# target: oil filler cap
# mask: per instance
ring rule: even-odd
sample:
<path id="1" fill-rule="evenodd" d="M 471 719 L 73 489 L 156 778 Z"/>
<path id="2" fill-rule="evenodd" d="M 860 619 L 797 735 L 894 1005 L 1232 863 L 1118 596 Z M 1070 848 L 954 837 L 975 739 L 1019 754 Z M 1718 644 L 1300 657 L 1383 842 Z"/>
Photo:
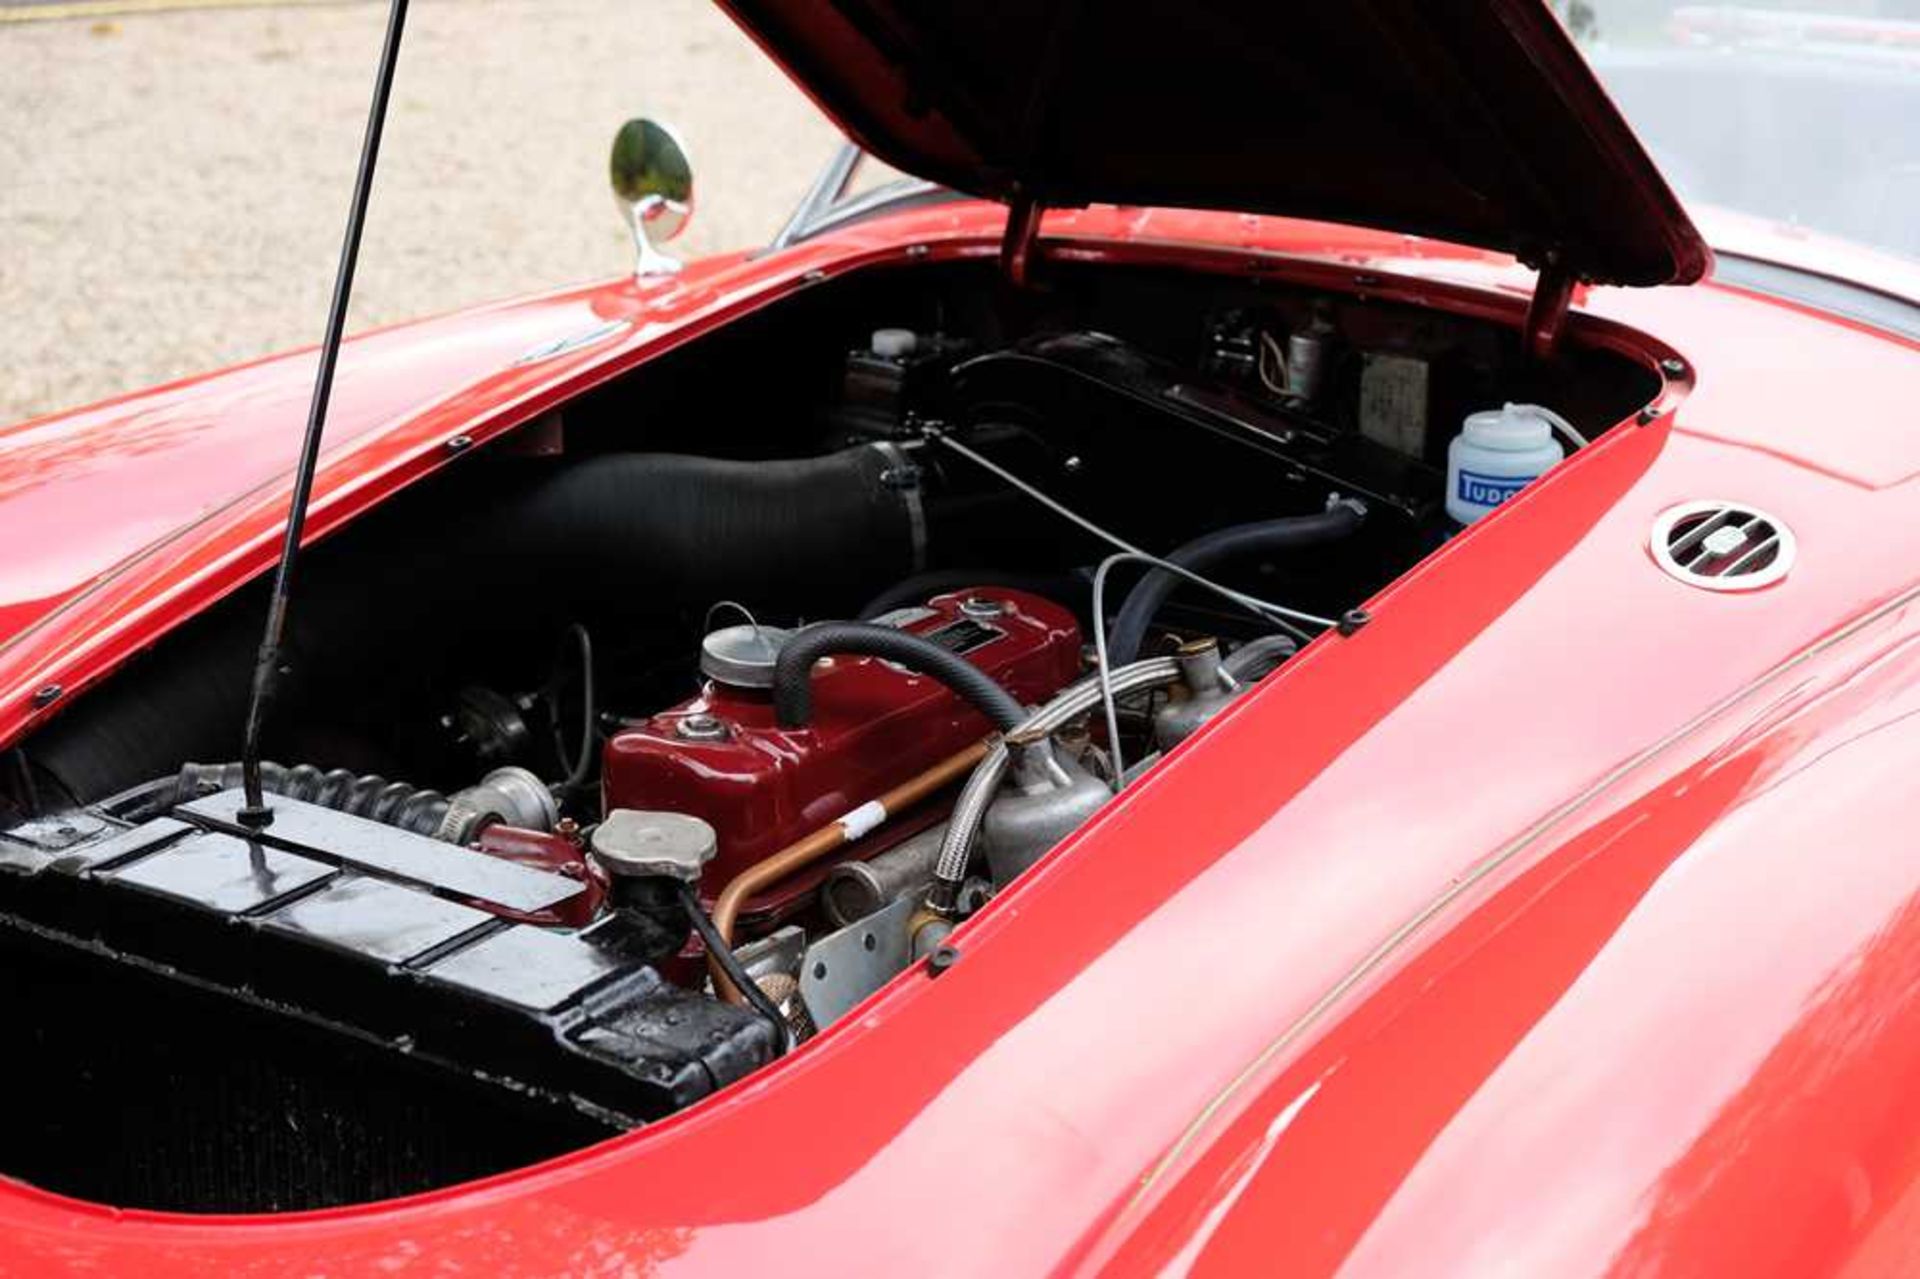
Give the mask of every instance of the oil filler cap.
<path id="1" fill-rule="evenodd" d="M 784 629 L 748 623 L 714 630 L 703 638 L 699 665 L 703 674 L 718 683 L 740 688 L 763 689 L 772 687 L 774 669 L 782 646 L 792 632 Z"/>
<path id="2" fill-rule="evenodd" d="M 612 876 L 621 878 L 666 877 L 697 883 L 705 866 L 717 851 L 717 835 L 712 825 L 697 817 L 677 812 L 615 809 L 601 822 L 591 835 L 591 851 Z"/>

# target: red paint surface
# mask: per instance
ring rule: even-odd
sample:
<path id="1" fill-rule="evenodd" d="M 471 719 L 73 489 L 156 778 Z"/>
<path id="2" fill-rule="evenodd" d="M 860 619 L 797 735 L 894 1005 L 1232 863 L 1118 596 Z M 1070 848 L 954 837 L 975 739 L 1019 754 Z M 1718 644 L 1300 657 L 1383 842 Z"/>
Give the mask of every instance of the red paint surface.
<path id="1" fill-rule="evenodd" d="M 1375 621 L 1351 639 L 1324 638 L 1218 720 L 955 935 L 964 958 L 936 982 L 913 971 L 780 1064 L 664 1123 L 534 1169 L 397 1203 L 275 1219 L 192 1219 L 90 1206 L 22 1187 L 0 1189 L 0 1270 L 141 1274 L 1020 1273 L 1085 1270 L 1316 1274 L 1912 1274 L 1920 1244 L 1920 864 L 1912 831 L 1920 748 L 1920 434 L 1903 426 L 1920 394 L 1915 347 L 1807 312 L 1709 286 L 1585 298 L 1569 336 L 1688 363 L 1647 427 L 1624 425 L 1464 534 L 1370 603 Z M 1 740 L 28 728 L 39 684 L 82 685 L 265 564 L 297 437 L 303 360 L 291 359 L 28 426 L 0 438 Z M 313 523 L 320 533 L 442 461 L 450 434 L 484 438 L 804 280 L 929 246 L 929 256 L 992 253 L 997 211 L 959 205 L 879 220 L 753 263 L 718 260 L 643 295 L 624 283 L 448 319 L 353 344 Z M 1419 241 L 1254 218 L 1096 209 L 1047 219 L 1055 255 L 1227 265 L 1517 320 L 1530 279 L 1507 262 Z M 1675 502 L 1717 495 L 1761 504 L 1799 534 L 1799 566 L 1779 584 L 1744 596 L 1698 592 L 1657 571 L 1644 545 L 1653 516 Z M 512 352 L 612 314 L 635 319 L 628 336 L 545 364 L 502 369 Z"/>
<path id="2" fill-rule="evenodd" d="M 587 857 L 577 834 L 571 839 L 564 834 L 493 824 L 482 830 L 475 844 L 479 851 L 512 862 L 558 873 L 586 884 L 588 890 L 544 911 L 530 912 L 513 911 L 490 902 L 470 901 L 471 905 L 488 912 L 534 924 L 582 928 L 597 918 L 609 892 L 607 873 L 595 862 Z"/>
<path id="3" fill-rule="evenodd" d="M 708 681 L 700 696 L 609 737 L 602 759 L 606 807 L 678 811 L 702 818 L 714 826 L 719 846 L 702 884 L 711 898 L 739 873 L 978 740 L 993 729 L 986 717 L 937 681 L 872 657 L 841 655 L 815 665 L 813 720 L 799 729 L 778 726 L 769 690 L 734 689 Z M 1071 612 L 1039 597 L 997 587 L 933 597 L 926 616 L 901 628 L 924 636 L 967 621 L 960 604 L 971 595 L 1006 605 L 1005 614 L 979 622 L 999 634 L 965 655 L 1026 705 L 1042 703 L 1080 673 L 1080 636 Z M 710 715 L 727 730 L 722 741 L 689 741 L 677 732 L 680 722 L 692 715 Z"/>

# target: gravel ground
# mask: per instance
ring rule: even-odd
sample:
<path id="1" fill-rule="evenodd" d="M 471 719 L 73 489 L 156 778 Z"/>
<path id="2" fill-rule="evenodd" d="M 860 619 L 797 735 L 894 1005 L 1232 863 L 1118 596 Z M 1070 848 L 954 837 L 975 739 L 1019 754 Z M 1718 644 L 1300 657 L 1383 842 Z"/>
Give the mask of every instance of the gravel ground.
<path id="1" fill-rule="evenodd" d="M 316 340 L 323 322 L 386 6 L 364 1 L 0 25 L 0 424 Z M 839 136 L 759 50 L 703 0 L 415 0 L 399 71 L 350 319 L 355 329 L 624 271 L 631 255 L 605 183 L 605 151 L 621 119 L 645 113 L 677 124 L 695 161 L 700 207 L 676 249 L 690 256 L 768 239 Z"/>

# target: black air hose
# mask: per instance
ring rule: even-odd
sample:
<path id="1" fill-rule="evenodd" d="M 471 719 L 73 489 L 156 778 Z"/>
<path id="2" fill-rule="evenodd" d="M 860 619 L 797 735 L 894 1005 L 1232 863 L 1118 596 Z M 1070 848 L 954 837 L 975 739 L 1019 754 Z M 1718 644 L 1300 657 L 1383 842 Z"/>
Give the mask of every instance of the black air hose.
<path id="1" fill-rule="evenodd" d="M 603 455 L 569 466 L 532 489 L 508 497 L 485 514 L 480 542 L 488 555 L 505 560 L 536 559 L 524 580 L 532 586 L 565 565 L 565 581 L 594 582 L 604 591 L 709 602 L 721 594 L 750 599 L 763 609 L 815 606 L 822 595 L 842 595 L 914 570 L 918 558 L 912 505 L 918 493 L 895 485 L 898 456 L 877 446 L 865 445 L 812 459 L 743 461 L 644 453 Z"/>
<path id="2" fill-rule="evenodd" d="M 613 625 L 652 625 L 676 609 L 734 597 L 771 612 L 852 606 L 876 585 L 913 571 L 920 561 L 918 492 L 900 486 L 899 455 L 889 447 L 863 445 L 816 458 L 746 461 L 644 453 L 593 455 L 529 475 L 533 462 L 513 462 L 403 495 L 306 553 L 290 623 L 292 667 L 268 749 L 302 755 L 314 744 L 300 737 L 304 708 L 336 709 L 416 696 L 422 680 L 472 648 L 475 621 L 483 617 L 490 641 L 503 642 L 519 627 L 530 647 L 550 634 L 553 617 L 593 617 Z M 251 590 L 183 628 L 42 730 L 26 748 L 36 769 L 75 802 L 91 802 L 176 769 L 183 759 L 229 757 L 238 746 L 264 597 Z"/>
<path id="3" fill-rule="evenodd" d="M 1218 529 L 1185 543 L 1164 558 L 1193 572 L 1202 573 L 1215 564 L 1252 555 L 1279 553 L 1343 538 L 1356 531 L 1364 517 L 1364 508 L 1357 502 L 1339 501 L 1322 513 L 1255 522 Z M 1157 568 L 1145 576 L 1126 597 L 1109 634 L 1108 653 L 1111 665 L 1124 665 L 1135 660 L 1153 618 L 1182 580 L 1175 574 Z"/>
<path id="4" fill-rule="evenodd" d="M 272 794 L 308 802 L 430 837 L 438 832 L 449 808 L 450 800 L 439 792 L 369 774 L 357 775 L 344 768 L 324 770 L 308 763 L 291 767 L 264 761 L 261 766 L 262 787 Z M 173 802 L 177 804 L 240 787 L 241 765 L 235 762 L 219 764 L 183 764 L 176 780 Z"/>
<path id="5" fill-rule="evenodd" d="M 812 719 L 812 666 L 821 657 L 843 654 L 879 657 L 936 679 L 983 712 L 1003 732 L 1020 724 L 1028 714 L 1020 702 L 981 668 L 929 639 L 891 627 L 857 622 L 821 622 L 794 632 L 781 646 L 773 677 L 773 695 L 778 722 L 785 728 L 804 727 Z"/>

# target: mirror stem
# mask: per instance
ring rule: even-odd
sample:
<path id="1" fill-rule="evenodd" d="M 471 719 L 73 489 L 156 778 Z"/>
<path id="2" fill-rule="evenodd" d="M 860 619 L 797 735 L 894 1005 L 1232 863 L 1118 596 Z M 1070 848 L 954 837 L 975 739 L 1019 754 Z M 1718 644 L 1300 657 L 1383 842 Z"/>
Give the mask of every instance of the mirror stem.
<path id="1" fill-rule="evenodd" d="M 666 202 L 659 196 L 652 196 L 632 204 L 630 211 L 630 227 L 636 250 L 635 279 L 643 282 L 658 276 L 676 274 L 683 268 L 680 260 L 663 252 L 653 243 L 646 226 L 647 218 Z"/>
<path id="2" fill-rule="evenodd" d="M 255 665 L 242 750 L 244 804 L 237 816 L 242 824 L 259 830 L 272 822 L 272 809 L 265 804 L 260 765 L 263 729 L 283 666 L 283 651 L 294 566 L 300 546 L 320 448 L 368 204 L 409 1 L 392 0 L 323 340 L 319 350 L 317 371 L 264 632 Z"/>

